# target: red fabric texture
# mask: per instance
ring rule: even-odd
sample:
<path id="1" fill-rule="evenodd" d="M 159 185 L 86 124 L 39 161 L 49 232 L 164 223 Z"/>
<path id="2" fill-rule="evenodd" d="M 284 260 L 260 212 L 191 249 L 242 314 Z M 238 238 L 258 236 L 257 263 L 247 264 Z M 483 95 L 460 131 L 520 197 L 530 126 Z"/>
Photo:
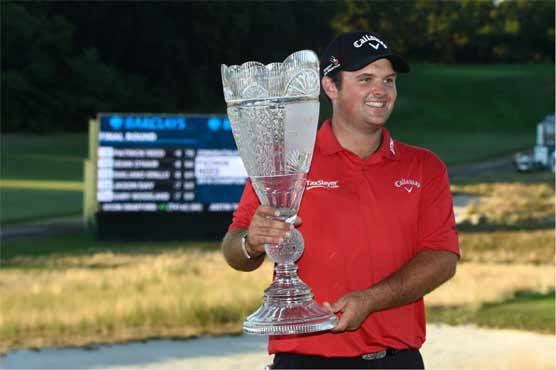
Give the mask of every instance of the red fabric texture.
<path id="1" fill-rule="evenodd" d="M 424 249 L 446 250 L 460 254 L 446 166 L 431 151 L 392 140 L 389 131 L 384 128 L 382 145 L 376 153 L 363 160 L 353 153 L 341 147 L 333 133 L 330 121 L 326 121 L 318 132 L 313 159 L 299 213 L 304 222 L 298 229 L 305 239 L 305 252 L 297 262 L 301 279 L 311 287 L 317 302 L 333 302 L 349 292 L 368 288 L 398 270 L 420 251 Z M 420 348 L 425 339 L 425 315 L 423 299 L 413 303 L 371 314 L 358 330 L 344 333 L 321 333 L 313 335 L 270 337 L 268 353 L 287 352 L 334 357 L 356 356 L 389 348 Z M 250 182 L 248 181 L 229 230 L 241 227 L 247 228 L 259 202 Z"/>

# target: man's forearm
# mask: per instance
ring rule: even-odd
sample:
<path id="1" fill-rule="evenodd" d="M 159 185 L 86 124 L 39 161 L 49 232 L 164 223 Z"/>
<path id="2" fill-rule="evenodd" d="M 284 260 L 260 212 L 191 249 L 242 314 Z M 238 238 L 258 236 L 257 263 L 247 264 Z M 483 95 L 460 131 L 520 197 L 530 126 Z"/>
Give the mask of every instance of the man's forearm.
<path id="1" fill-rule="evenodd" d="M 423 250 L 399 270 L 377 284 L 365 291 L 370 300 L 371 312 L 381 311 L 382 310 L 407 304 L 419 299 L 436 288 L 449 279 L 455 274 L 458 256 L 452 252 L 436 250 Z"/>
<path id="2" fill-rule="evenodd" d="M 334 312 L 342 312 L 338 323 L 332 332 L 342 332 L 346 330 L 357 330 L 366 318 L 374 312 L 404 305 L 417 300 L 443 283 L 454 275 L 458 258 L 456 254 L 446 251 L 423 250 L 400 269 L 370 288 L 363 290 L 353 291 L 343 296 L 332 304 L 323 301 L 324 307 Z"/>
<path id="3" fill-rule="evenodd" d="M 246 258 L 241 249 L 241 238 L 246 233 L 246 229 L 239 228 L 227 233 L 224 238 L 222 244 L 222 252 L 228 264 L 233 268 L 240 271 L 251 271 L 256 269 L 261 265 L 264 260 L 264 253 L 260 256 L 249 259 Z"/>

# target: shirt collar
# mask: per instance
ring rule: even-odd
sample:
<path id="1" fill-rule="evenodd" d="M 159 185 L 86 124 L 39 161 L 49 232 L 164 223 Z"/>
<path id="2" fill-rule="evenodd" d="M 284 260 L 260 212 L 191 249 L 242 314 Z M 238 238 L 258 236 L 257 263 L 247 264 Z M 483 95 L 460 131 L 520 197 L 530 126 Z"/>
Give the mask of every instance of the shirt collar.
<path id="1" fill-rule="evenodd" d="M 322 125 L 317 134 L 317 141 L 320 151 L 325 155 L 331 155 L 344 150 L 336 138 L 332 129 L 331 120 L 327 119 Z"/>
<path id="2" fill-rule="evenodd" d="M 395 142 L 391 136 L 389 131 L 383 127 L 382 130 L 382 142 L 380 147 L 374 155 L 378 154 L 381 157 L 393 160 L 399 160 L 399 154 L 397 150 L 397 146 Z"/>
<path id="3" fill-rule="evenodd" d="M 322 125 L 318 132 L 317 136 L 318 140 L 317 141 L 319 149 L 324 155 L 331 155 L 345 150 L 338 141 L 332 129 L 331 120 L 327 119 Z M 382 128 L 382 142 L 380 148 L 372 155 L 368 159 L 381 157 L 393 160 L 399 160 L 399 155 L 396 143 L 392 138 L 389 132 L 386 128 Z"/>

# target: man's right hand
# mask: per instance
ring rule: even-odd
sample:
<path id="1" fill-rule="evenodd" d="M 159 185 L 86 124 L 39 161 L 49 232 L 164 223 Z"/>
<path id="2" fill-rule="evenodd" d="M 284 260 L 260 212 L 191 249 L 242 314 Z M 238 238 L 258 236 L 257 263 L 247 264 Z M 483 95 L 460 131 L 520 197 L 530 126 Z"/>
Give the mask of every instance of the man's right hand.
<path id="1" fill-rule="evenodd" d="M 257 256 L 263 254 L 265 250 L 264 247 L 265 244 L 280 244 L 285 238 L 289 237 L 290 232 L 296 226 L 301 225 L 302 221 L 300 217 L 297 217 L 293 225 L 280 220 L 276 217 L 279 215 L 277 209 L 261 205 L 257 209 L 252 219 L 247 231 L 247 241 L 246 246 L 248 253 L 252 256 Z"/>

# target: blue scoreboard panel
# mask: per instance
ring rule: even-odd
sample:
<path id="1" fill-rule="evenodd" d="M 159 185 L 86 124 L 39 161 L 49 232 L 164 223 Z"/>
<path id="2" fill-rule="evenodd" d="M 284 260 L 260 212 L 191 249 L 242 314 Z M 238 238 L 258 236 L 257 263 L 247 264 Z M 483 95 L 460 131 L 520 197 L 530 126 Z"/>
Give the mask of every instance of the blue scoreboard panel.
<path id="1" fill-rule="evenodd" d="M 98 120 L 100 125 L 98 137 L 96 198 L 98 203 L 97 223 L 112 236 L 150 236 L 158 240 L 157 234 L 180 237 L 187 236 L 205 236 L 214 231 L 216 237 L 220 237 L 223 229 L 231 220 L 231 214 L 236 209 L 247 178 L 247 174 L 237 150 L 228 118 L 224 115 L 179 115 L 125 114 L 108 113 L 99 115 Z M 151 227 L 149 232 L 140 228 Z"/>

